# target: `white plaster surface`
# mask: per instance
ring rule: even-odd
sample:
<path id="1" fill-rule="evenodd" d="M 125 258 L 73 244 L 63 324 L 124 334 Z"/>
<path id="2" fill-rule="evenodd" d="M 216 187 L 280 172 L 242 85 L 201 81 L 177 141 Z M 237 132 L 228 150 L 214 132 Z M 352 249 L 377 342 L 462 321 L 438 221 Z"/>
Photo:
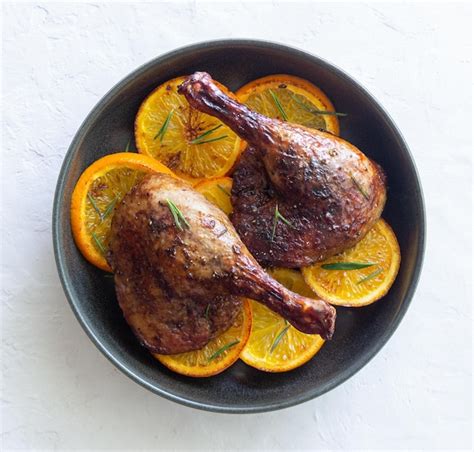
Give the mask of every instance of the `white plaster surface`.
<path id="1" fill-rule="evenodd" d="M 472 267 L 471 104 L 471 5 L 452 2 L 413 4 L 363 3 L 189 3 L 62 3 L 3 4 L 1 185 L 2 191 L 1 221 L 2 449 L 256 449 L 470 449 L 472 445 Z M 380 353 L 359 374 L 326 395 L 296 407 L 273 413 L 237 416 L 208 413 L 186 408 L 151 394 L 117 371 L 88 340 L 73 316 L 61 288 L 54 263 L 51 238 L 51 208 L 56 179 L 68 145 L 85 116 L 107 90 L 136 67 L 162 53 L 196 41 L 232 37 L 263 38 L 300 47 L 333 62 L 361 81 L 390 112 L 410 145 L 419 170 L 425 194 L 428 223 L 427 247 L 424 269 L 414 301 L 399 329 Z"/>

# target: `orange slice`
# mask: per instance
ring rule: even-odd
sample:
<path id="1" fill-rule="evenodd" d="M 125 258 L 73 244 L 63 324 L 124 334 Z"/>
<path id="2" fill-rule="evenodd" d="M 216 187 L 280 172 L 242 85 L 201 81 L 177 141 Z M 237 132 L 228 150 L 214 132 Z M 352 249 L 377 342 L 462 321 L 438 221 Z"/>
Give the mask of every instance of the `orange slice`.
<path id="1" fill-rule="evenodd" d="M 260 370 L 268 372 L 285 372 L 296 368 L 308 362 L 320 349 L 325 341 L 318 335 L 313 335 L 302 333 L 277 314 L 256 301 L 251 301 L 252 317 L 252 328 L 250 337 L 240 357 L 247 364 Z M 268 273 L 291 290 L 307 297 L 314 297 L 314 294 L 304 281 L 300 272 L 295 270 L 281 268 L 272 270 Z"/>
<path id="2" fill-rule="evenodd" d="M 336 135 L 339 135 L 339 122 L 333 104 L 323 91 L 308 81 L 298 77 L 282 74 L 263 77 L 253 81 L 240 88 L 236 94 L 239 101 L 245 104 L 250 108 L 271 118 L 278 118 L 293 123 L 302 125 L 306 127 L 325 130 Z"/>
<path id="3" fill-rule="evenodd" d="M 249 337 L 251 328 L 251 313 L 248 301 L 242 298 L 242 309 L 231 327 L 226 331 L 216 338 L 212 340 L 203 348 L 195 351 L 172 355 L 167 355 L 155 354 L 154 356 L 163 364 L 171 370 L 177 373 L 193 377 L 207 377 L 215 375 L 227 369 L 237 360 Z"/>
<path id="4" fill-rule="evenodd" d="M 368 305 L 382 298 L 388 291 L 394 282 L 400 266 L 400 249 L 395 235 L 392 229 L 384 220 L 380 219 L 361 241 L 351 248 L 327 260 L 302 269 L 303 276 L 311 289 L 323 299 L 335 305 L 357 307 Z M 365 267 L 359 268 L 364 264 L 372 264 Z M 346 269 L 351 267 L 359 267 L 352 269 Z"/>
<path id="5" fill-rule="evenodd" d="M 136 145 L 139 152 L 157 159 L 171 169 L 181 177 L 193 182 L 200 179 L 224 176 L 232 167 L 239 153 L 239 149 L 236 145 L 237 137 L 233 131 L 215 118 L 191 108 L 184 96 L 178 94 L 177 89 L 186 77 L 179 77 L 168 81 L 155 89 L 144 101 L 140 107 L 135 122 L 135 133 Z M 218 86 L 229 95 L 235 98 L 223 85 Z"/>
<path id="6" fill-rule="evenodd" d="M 108 236 L 114 209 L 126 194 L 146 173 L 161 172 L 174 175 L 169 169 L 154 159 L 138 154 L 125 152 L 108 155 L 96 161 L 85 170 L 80 177 L 73 191 L 71 202 L 71 225 L 74 239 L 80 251 L 90 263 L 106 271 L 111 271 L 105 257 L 108 249 Z"/>
<path id="7" fill-rule="evenodd" d="M 228 177 L 222 177 L 209 180 L 203 181 L 196 185 L 194 188 L 205 196 L 209 201 L 217 206 L 228 215 L 232 212 L 232 208 L 231 199 L 232 179 Z"/>

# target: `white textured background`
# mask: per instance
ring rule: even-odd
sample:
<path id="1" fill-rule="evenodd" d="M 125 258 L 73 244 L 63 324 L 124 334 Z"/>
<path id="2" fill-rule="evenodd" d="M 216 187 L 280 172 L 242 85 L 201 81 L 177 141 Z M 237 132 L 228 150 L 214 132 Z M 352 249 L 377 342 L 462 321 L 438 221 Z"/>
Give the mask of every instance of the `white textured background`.
<path id="1" fill-rule="evenodd" d="M 471 166 L 471 101 L 471 6 L 465 4 L 309 3 L 207 3 L 153 4 L 6 4 L 3 8 L 2 93 L 2 256 L 1 319 L 2 341 L 2 448 L 85 449 L 217 448 L 262 449 L 471 448 L 472 393 Z M 227 37 L 264 38 L 303 48 L 335 63 L 361 81 L 386 107 L 403 132 L 414 154 L 424 187 L 428 220 L 428 238 L 424 271 L 414 300 L 400 328 L 379 355 L 348 382 L 318 399 L 290 409 L 267 414 L 237 416 L 207 413 L 183 407 L 151 394 L 122 375 L 95 349 L 75 320 L 58 281 L 51 243 L 51 206 L 56 179 L 68 145 L 85 116 L 105 92 L 130 71 L 159 54 L 196 41 Z"/>

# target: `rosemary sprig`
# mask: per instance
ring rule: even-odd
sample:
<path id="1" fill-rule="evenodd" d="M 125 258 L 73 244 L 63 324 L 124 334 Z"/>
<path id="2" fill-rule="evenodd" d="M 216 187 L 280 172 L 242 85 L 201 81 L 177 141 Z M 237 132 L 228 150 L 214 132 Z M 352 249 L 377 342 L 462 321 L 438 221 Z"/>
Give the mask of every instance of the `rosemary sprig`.
<path id="1" fill-rule="evenodd" d="M 116 196 L 106 208 L 106 210 L 102 213 L 97 205 L 95 200 L 89 192 L 88 191 L 87 196 L 93 207 L 99 216 L 101 222 L 105 220 L 107 217 L 113 210 L 117 201 L 117 200 Z"/>
<path id="2" fill-rule="evenodd" d="M 94 209 L 97 213 L 102 220 L 102 214 L 95 201 L 95 200 L 89 192 L 88 191 L 87 196 L 92 205 Z"/>
<path id="3" fill-rule="evenodd" d="M 173 115 L 174 111 L 175 110 L 171 110 L 168 114 L 165 120 L 157 133 L 153 139 L 154 140 L 156 140 L 158 137 L 161 143 L 162 142 L 165 134 L 169 125 L 169 123 Z"/>
<path id="4" fill-rule="evenodd" d="M 130 138 L 127 143 L 125 150 L 125 152 L 129 152 L 130 150 L 131 138 Z"/>
<path id="5" fill-rule="evenodd" d="M 105 248 L 101 241 L 93 231 L 91 234 L 91 235 L 102 254 L 105 256 L 106 252 Z"/>
<path id="6" fill-rule="evenodd" d="M 211 361 L 216 358 L 224 352 L 234 346 L 240 342 L 240 340 L 235 340 L 225 345 L 212 354 L 208 359 L 208 362 Z"/>
<path id="7" fill-rule="evenodd" d="M 354 270 L 361 269 L 369 267 L 376 265 L 377 264 L 371 263 L 349 262 L 337 262 L 333 263 L 323 264 L 320 267 L 326 270 Z"/>
<path id="8" fill-rule="evenodd" d="M 222 124 L 220 124 L 210 129 L 198 136 L 194 139 L 189 142 L 192 144 L 199 144 L 198 142 L 215 131 L 222 127 Z"/>
<path id="9" fill-rule="evenodd" d="M 228 135 L 223 135 L 221 136 L 205 140 L 202 140 L 194 142 L 194 140 L 190 143 L 198 145 L 214 142 L 221 140 L 228 137 Z"/>
<path id="10" fill-rule="evenodd" d="M 168 206 L 173 217 L 175 222 L 176 227 L 182 231 L 184 230 L 183 223 L 186 228 L 190 228 L 189 224 L 182 213 L 176 205 L 171 200 L 167 199 L 166 199 Z"/>
<path id="11" fill-rule="evenodd" d="M 204 315 L 205 318 L 208 319 L 210 307 L 210 302 L 206 307 Z"/>
<path id="12" fill-rule="evenodd" d="M 321 110 L 314 108 L 309 107 L 302 102 L 294 95 L 292 95 L 293 100 L 297 103 L 307 111 L 313 114 L 318 115 L 324 115 L 339 116 L 343 117 L 348 115 L 346 113 L 334 112 L 333 111 Z"/>
<path id="13" fill-rule="evenodd" d="M 115 197 L 109 204 L 104 212 L 101 216 L 101 221 L 105 220 L 110 214 L 113 210 L 117 202 L 117 198 Z"/>
<path id="14" fill-rule="evenodd" d="M 360 192 L 364 197 L 367 201 L 368 200 L 370 199 L 368 194 L 367 193 L 364 189 L 354 177 L 351 173 L 351 178 L 354 184 Z"/>
<path id="15" fill-rule="evenodd" d="M 269 90 L 270 95 L 271 95 L 273 100 L 281 115 L 283 119 L 283 120 L 288 121 L 288 117 L 281 104 L 276 94 L 271 90 Z"/>
<path id="16" fill-rule="evenodd" d="M 375 271 L 371 273 L 365 277 L 361 279 L 356 283 L 359 284 L 360 284 L 365 282 L 371 279 L 372 279 L 381 273 L 383 270 L 384 269 L 380 268 Z"/>
<path id="17" fill-rule="evenodd" d="M 290 325 L 288 323 L 277 336 L 274 341 L 270 349 L 270 353 L 272 353 L 281 341 L 289 328 L 290 328 Z"/>
<path id="18" fill-rule="evenodd" d="M 231 196 L 231 193 L 224 187 L 220 184 L 217 184 L 217 186 L 225 195 L 230 196 Z"/>
<path id="19" fill-rule="evenodd" d="M 274 219 L 272 233 L 271 237 L 271 241 L 273 241 L 275 234 L 277 225 L 279 220 L 283 222 L 288 226 L 295 229 L 295 226 L 284 217 L 280 212 L 278 208 L 278 203 L 275 207 Z"/>

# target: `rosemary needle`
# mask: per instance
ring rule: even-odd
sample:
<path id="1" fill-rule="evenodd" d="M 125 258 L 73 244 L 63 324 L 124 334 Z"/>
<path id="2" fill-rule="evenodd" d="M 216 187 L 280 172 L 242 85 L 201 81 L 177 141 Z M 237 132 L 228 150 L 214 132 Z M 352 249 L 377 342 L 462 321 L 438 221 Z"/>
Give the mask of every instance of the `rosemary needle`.
<path id="1" fill-rule="evenodd" d="M 211 361 L 216 358 L 224 352 L 230 348 L 234 346 L 240 342 L 240 340 L 236 340 L 234 341 L 229 343 L 225 345 L 212 354 L 208 359 L 208 361 Z"/>
<path id="2" fill-rule="evenodd" d="M 165 120 L 157 133 L 153 139 L 156 140 L 158 137 L 161 143 L 162 142 L 165 134 L 169 125 L 172 115 L 173 117 L 174 110 L 171 110 L 168 114 Z"/>
<path id="3" fill-rule="evenodd" d="M 204 315 L 206 319 L 208 319 L 210 307 L 210 302 L 206 307 Z"/>
<path id="4" fill-rule="evenodd" d="M 288 117 L 281 104 L 280 101 L 275 93 L 270 89 L 269 92 L 273 99 L 273 100 L 281 115 L 283 120 L 288 121 Z"/>
<path id="5" fill-rule="evenodd" d="M 114 198 L 109 204 L 101 217 L 101 219 L 102 221 L 106 219 L 110 214 L 113 210 L 116 204 L 117 200 L 117 198 Z"/>
<path id="6" fill-rule="evenodd" d="M 206 140 L 202 140 L 194 142 L 194 140 L 190 143 L 198 145 L 203 144 L 214 142 L 227 138 L 228 135 L 224 135 L 217 137 L 208 139 Z"/>
<path id="7" fill-rule="evenodd" d="M 290 325 L 288 323 L 277 336 L 274 341 L 270 349 L 270 353 L 272 353 L 281 341 L 289 328 L 290 328 Z"/>
<path id="8" fill-rule="evenodd" d="M 361 269 L 369 267 L 376 265 L 377 264 L 371 263 L 349 262 L 337 262 L 333 263 L 323 264 L 320 267 L 326 270 L 354 270 Z"/>
<path id="9" fill-rule="evenodd" d="M 375 271 L 364 277 L 357 282 L 357 284 L 361 284 L 368 281 L 368 280 L 372 279 L 381 273 L 383 270 L 384 269 L 380 268 Z"/>
<path id="10" fill-rule="evenodd" d="M 297 103 L 307 111 L 316 115 L 323 115 L 340 116 L 342 117 L 347 116 L 347 113 L 343 113 L 325 110 L 317 110 L 319 109 L 309 107 L 299 100 L 296 96 L 292 95 L 293 100 Z"/>
<path id="11" fill-rule="evenodd" d="M 95 233 L 96 232 L 92 232 L 91 234 L 95 242 L 103 255 L 105 256 L 106 252 L 105 248 L 102 243 L 100 239 L 99 239 Z"/>
<path id="12" fill-rule="evenodd" d="M 271 237 L 271 241 L 273 241 L 275 234 L 278 221 L 280 220 L 290 227 L 295 228 L 293 224 L 286 219 L 280 212 L 278 208 L 278 204 L 277 206 L 276 204 L 275 209 L 274 219 L 272 233 Z"/>
<path id="13" fill-rule="evenodd" d="M 367 193 L 355 178 L 352 174 L 351 177 L 351 178 L 354 184 L 360 192 L 364 197 L 367 200 L 369 200 L 369 196 Z"/>
<path id="14" fill-rule="evenodd" d="M 95 201 L 95 200 L 89 192 L 88 191 L 87 196 L 92 205 L 94 209 L 97 213 L 102 220 L 102 214 Z"/>
<path id="15" fill-rule="evenodd" d="M 186 219 L 178 207 L 171 200 L 167 199 L 166 200 L 169 208 L 175 222 L 176 227 L 182 231 L 184 230 L 183 223 L 186 228 L 190 228 L 190 226 Z"/>
<path id="16" fill-rule="evenodd" d="M 198 142 L 203 138 L 209 135 L 220 128 L 221 126 L 222 128 L 222 124 L 220 124 L 210 129 L 198 136 L 194 139 L 189 142 L 192 144 L 199 144 Z"/>
<path id="17" fill-rule="evenodd" d="M 231 196 L 231 193 L 224 187 L 220 184 L 217 184 L 217 186 L 222 192 L 228 196 Z"/>

